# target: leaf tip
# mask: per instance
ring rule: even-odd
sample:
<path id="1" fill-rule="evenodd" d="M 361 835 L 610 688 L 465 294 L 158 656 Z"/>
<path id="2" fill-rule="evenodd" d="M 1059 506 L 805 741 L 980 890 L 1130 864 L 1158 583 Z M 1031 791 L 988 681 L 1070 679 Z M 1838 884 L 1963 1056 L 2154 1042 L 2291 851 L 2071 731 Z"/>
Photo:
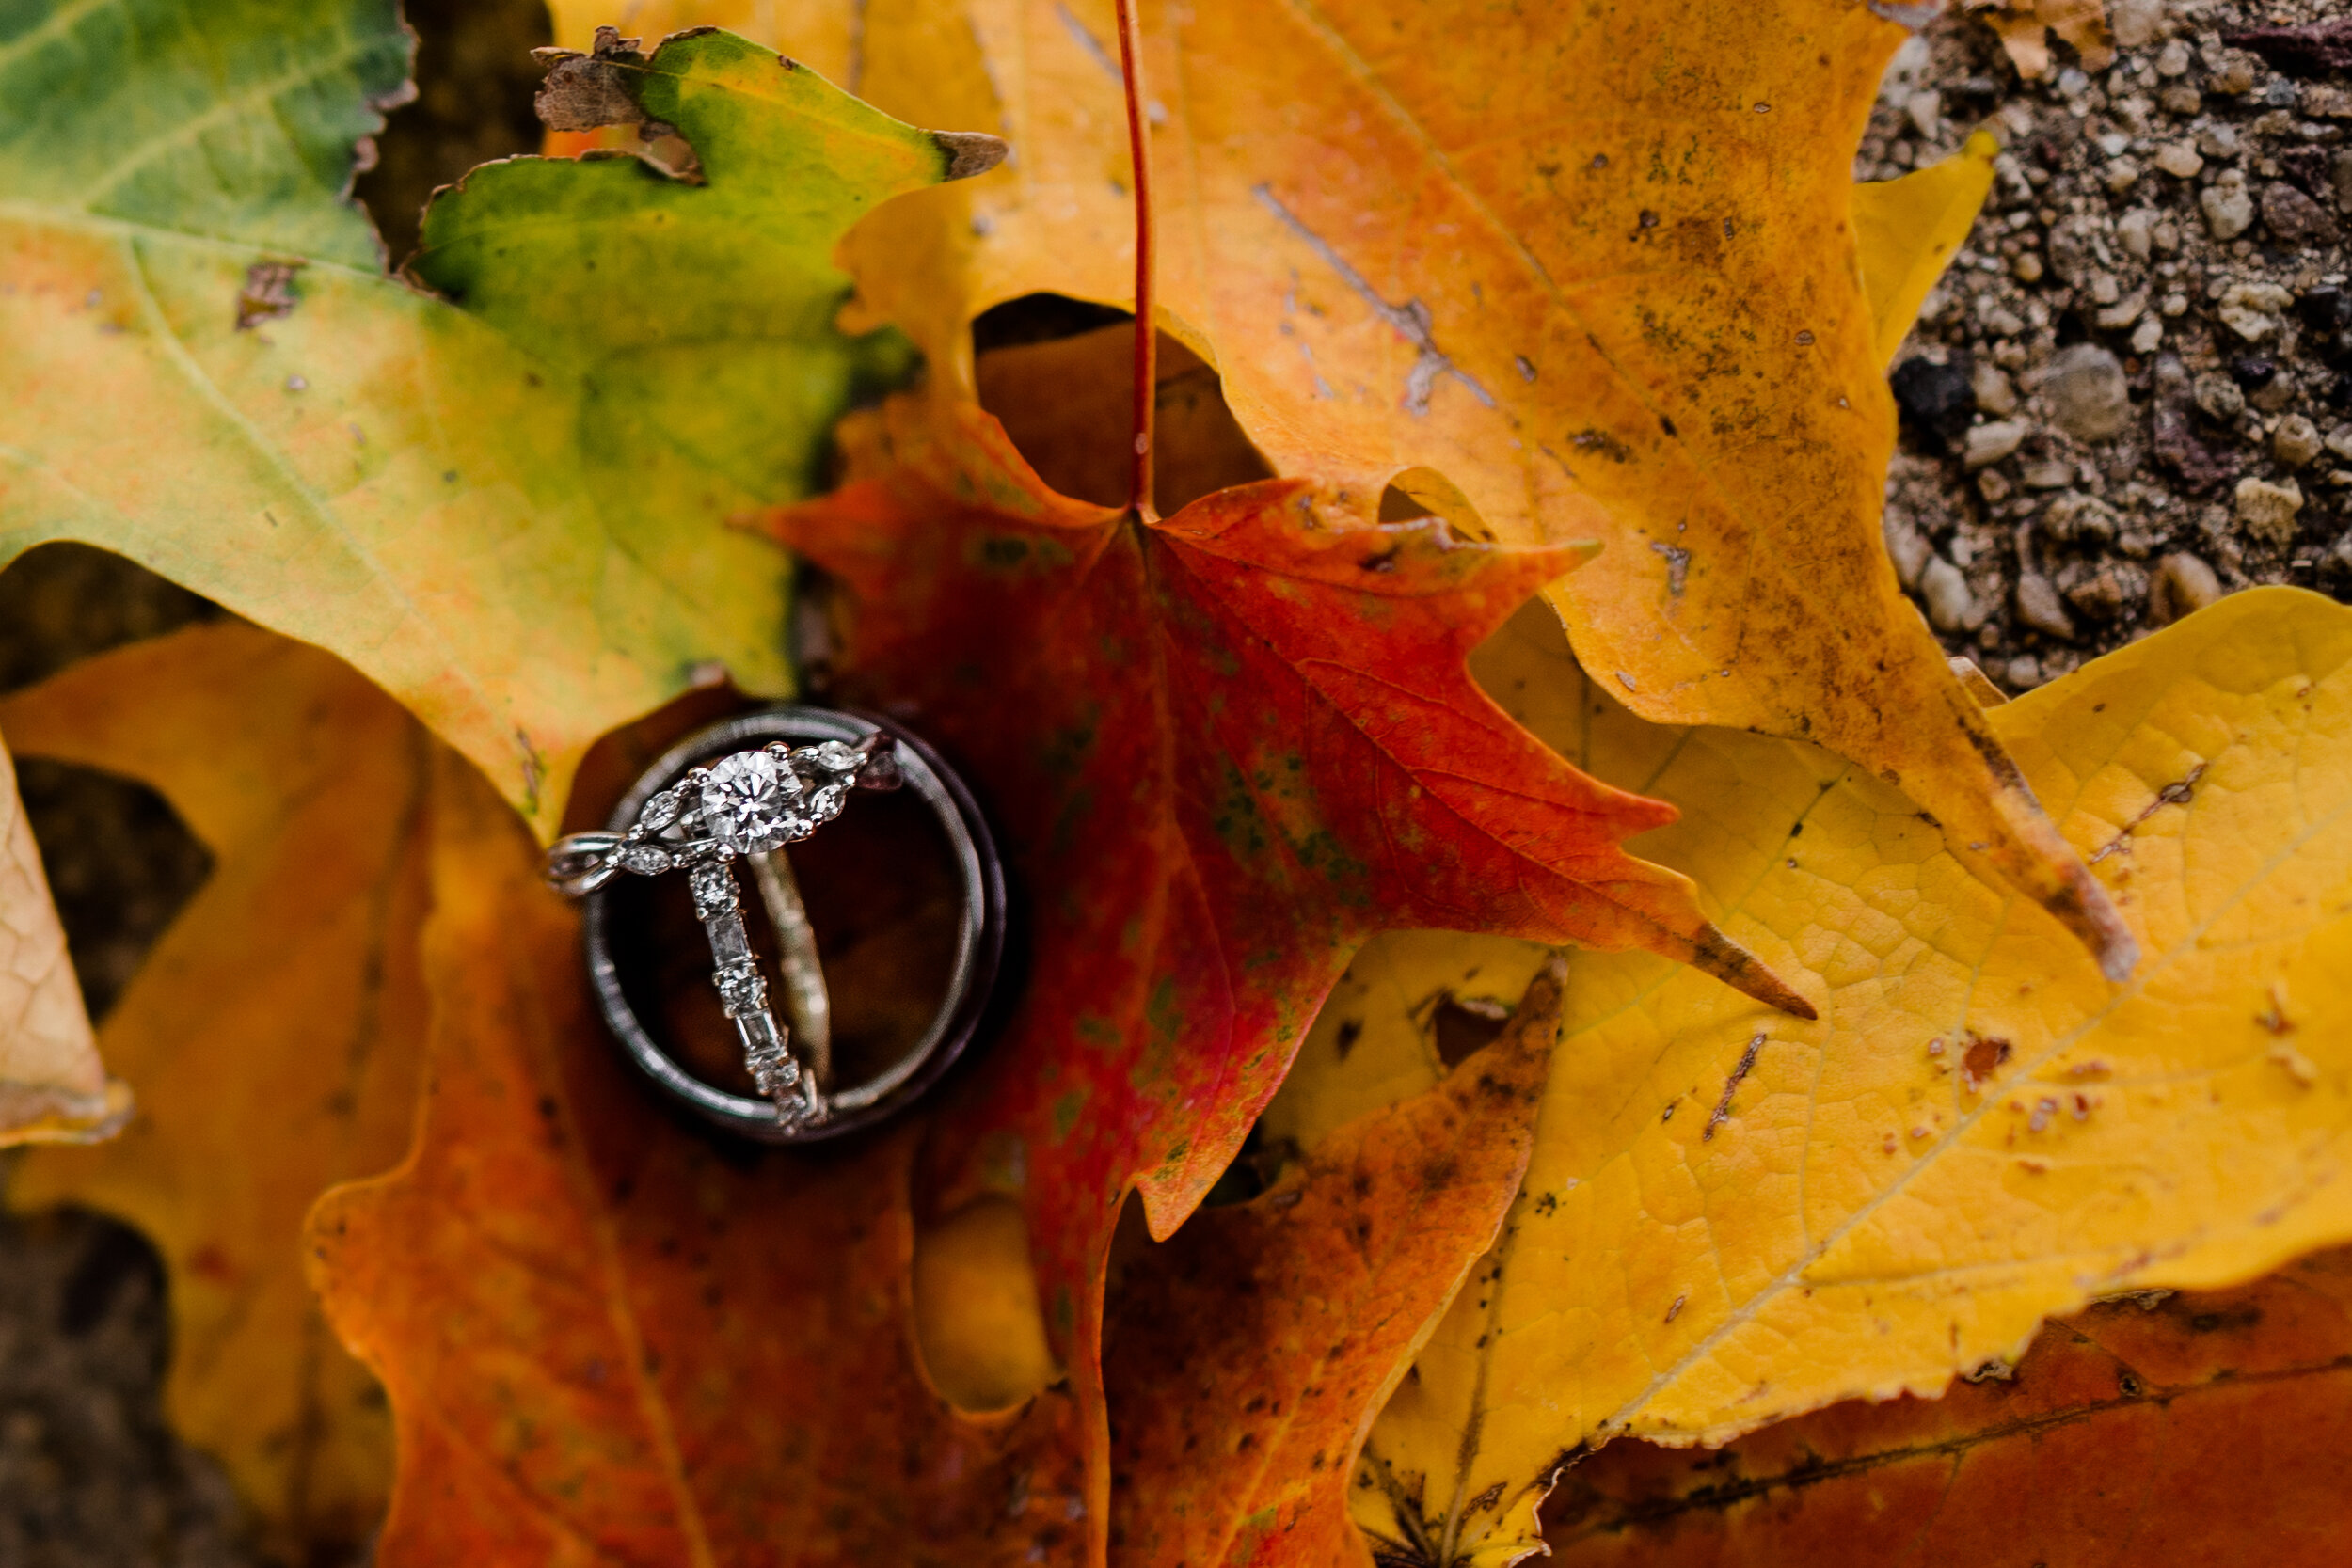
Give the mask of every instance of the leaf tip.
<path id="1" fill-rule="evenodd" d="M 1744 994 L 1786 1013 L 1805 1021 L 1817 1021 L 1820 1015 L 1816 1006 L 1790 988 L 1753 954 L 1709 922 L 1693 942 L 1690 962 Z"/>
<path id="2" fill-rule="evenodd" d="M 1003 139 L 991 134 L 976 132 L 935 131 L 930 134 L 948 160 L 944 182 L 953 182 L 975 177 L 997 166 L 1009 154 L 1009 144 Z"/>

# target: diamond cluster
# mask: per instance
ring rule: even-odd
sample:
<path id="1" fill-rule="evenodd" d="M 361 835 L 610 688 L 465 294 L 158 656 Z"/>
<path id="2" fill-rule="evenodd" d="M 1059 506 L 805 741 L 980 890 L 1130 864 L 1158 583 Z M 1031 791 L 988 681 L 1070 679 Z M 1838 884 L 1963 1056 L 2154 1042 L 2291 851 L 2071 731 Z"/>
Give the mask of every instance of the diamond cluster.
<path id="1" fill-rule="evenodd" d="M 766 852 L 805 837 L 840 812 L 861 777 L 881 772 L 895 779 L 895 769 L 877 766 L 889 759 L 838 740 L 796 748 L 774 744 L 760 750 L 739 752 L 691 771 L 683 781 L 648 798 L 630 831 L 610 852 L 622 870 L 651 877 L 721 858 Z"/>

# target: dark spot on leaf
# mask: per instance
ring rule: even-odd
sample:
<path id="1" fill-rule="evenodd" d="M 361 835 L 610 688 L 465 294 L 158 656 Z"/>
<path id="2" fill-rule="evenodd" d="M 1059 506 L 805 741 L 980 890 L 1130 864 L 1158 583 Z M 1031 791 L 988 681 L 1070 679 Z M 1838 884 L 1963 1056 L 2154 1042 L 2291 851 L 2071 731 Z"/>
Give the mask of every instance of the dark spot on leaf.
<path id="1" fill-rule="evenodd" d="M 1457 999 L 1449 992 L 1440 998 L 1431 1019 L 1434 1040 L 1441 1062 L 1451 1069 L 1497 1038 L 1508 1022 L 1512 1008 L 1490 998 Z"/>
<path id="2" fill-rule="evenodd" d="M 240 330 L 250 330 L 263 322 L 291 316 L 298 302 L 292 286 L 302 262 L 262 261 L 250 265 L 237 301 L 236 327 Z"/>
<path id="3" fill-rule="evenodd" d="M 1963 1077 L 1970 1090 L 1978 1090 L 2011 1057 L 2012 1050 L 2010 1042 L 2005 1039 L 1981 1037 L 1972 1031 L 1965 1037 L 1968 1042 L 1961 1063 Z"/>

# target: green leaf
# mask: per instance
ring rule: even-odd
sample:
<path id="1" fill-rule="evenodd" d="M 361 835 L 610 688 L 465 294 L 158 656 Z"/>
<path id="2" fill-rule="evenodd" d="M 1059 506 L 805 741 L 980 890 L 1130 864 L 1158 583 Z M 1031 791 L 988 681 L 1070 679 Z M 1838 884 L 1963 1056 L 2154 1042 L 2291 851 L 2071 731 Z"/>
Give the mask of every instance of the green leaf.
<path id="1" fill-rule="evenodd" d="M 831 325 L 850 285 L 829 259 L 843 231 L 878 201 L 989 166 L 990 148 L 893 121 L 771 53 L 723 33 L 680 36 L 647 59 L 615 48 L 556 68 L 602 75 L 616 114 L 675 125 L 693 146 L 700 171 L 682 178 L 637 156 L 494 164 L 434 204 L 415 276 L 437 294 L 384 276 L 375 236 L 346 194 L 363 140 L 405 95 L 409 42 L 391 0 L 0 0 L 0 361 L 9 366 L 0 442 L 0 562 L 44 539 L 76 537 L 129 555 L 262 623 L 333 650 L 376 681 L 476 761 L 543 832 L 552 831 L 576 759 L 594 736 L 723 669 L 748 690 L 785 690 L 786 558 L 726 525 L 730 515 L 806 493 L 827 429 L 864 383 L 903 372 L 908 353 L 897 338 L 850 339 Z"/>

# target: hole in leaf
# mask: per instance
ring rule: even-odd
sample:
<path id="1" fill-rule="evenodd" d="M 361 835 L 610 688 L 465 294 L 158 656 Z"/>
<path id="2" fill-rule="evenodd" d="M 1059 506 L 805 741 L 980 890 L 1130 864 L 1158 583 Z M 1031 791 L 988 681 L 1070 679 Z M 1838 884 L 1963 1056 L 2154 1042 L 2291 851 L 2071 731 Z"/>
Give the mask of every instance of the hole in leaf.
<path id="1" fill-rule="evenodd" d="M 1455 537 L 1466 540 L 1492 542 L 1496 536 L 1466 495 L 1446 477 L 1433 469 L 1416 467 L 1397 473 L 1383 491 L 1378 518 L 1383 523 L 1407 522 L 1429 516 L 1443 519 Z"/>
<path id="2" fill-rule="evenodd" d="M 1092 332 L 1103 327 L 1133 321 L 1132 312 L 1121 309 L 1041 292 L 1008 301 L 981 312 L 971 324 L 975 357 L 996 349 L 1057 341 Z"/>
<path id="3" fill-rule="evenodd" d="M 541 150 L 543 131 L 532 103 L 545 73 L 530 51 L 555 41 L 547 6 L 538 0 L 406 0 L 405 14 L 419 41 L 413 75 L 419 95 L 388 115 L 386 128 L 375 139 L 376 162 L 355 182 L 354 195 L 367 208 L 395 264 L 415 250 L 423 205 L 436 188 L 454 182 L 479 164 Z"/>
<path id="4" fill-rule="evenodd" d="M 1118 320 L 1072 335 L 1035 339 L 983 350 L 975 361 L 978 398 L 1045 483 L 1065 496 L 1111 507 L 1126 502 L 1132 469 L 1133 329 L 1123 312 Z M 1243 433 L 1224 400 L 1216 370 L 1164 332 L 1157 346 L 1155 502 L 1164 516 L 1216 490 L 1272 477 L 1272 470 Z M 976 348 L 983 341 L 976 323 Z"/>
<path id="5" fill-rule="evenodd" d="M 916 1233 L 913 1261 L 914 1315 L 921 1362 L 935 1390 L 958 1409 L 973 1415 L 1002 1411 L 1023 1403 L 1059 1377 L 1048 1342 L 1025 1218 L 1017 1200 L 986 1196 Z"/>
<path id="6" fill-rule="evenodd" d="M 1449 994 L 1440 999 L 1432 1015 L 1432 1029 L 1435 1046 L 1443 1064 L 1450 1069 L 1498 1038 L 1509 1021 L 1513 1007 L 1493 998 L 1458 998 Z"/>

